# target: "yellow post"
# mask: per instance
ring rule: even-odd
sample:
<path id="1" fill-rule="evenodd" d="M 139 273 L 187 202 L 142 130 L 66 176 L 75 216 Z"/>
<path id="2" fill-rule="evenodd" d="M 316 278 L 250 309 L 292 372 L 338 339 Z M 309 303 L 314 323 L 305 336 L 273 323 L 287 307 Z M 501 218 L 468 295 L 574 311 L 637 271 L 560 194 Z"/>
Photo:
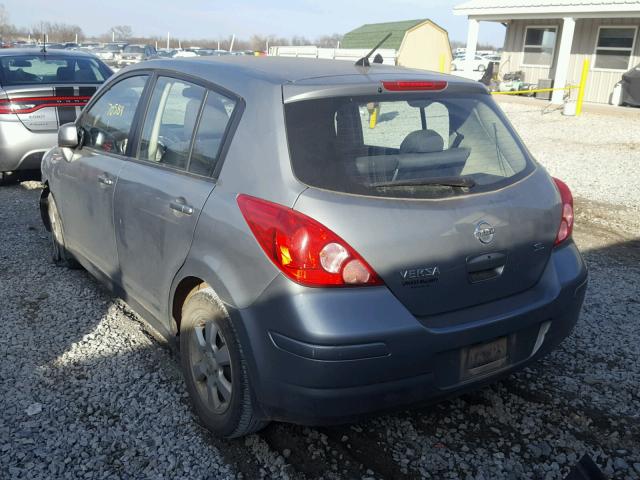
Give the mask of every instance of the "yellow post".
<path id="1" fill-rule="evenodd" d="M 439 72 L 441 73 L 445 73 L 445 55 L 443 54 L 441 54 L 439 58 Z"/>
<path id="2" fill-rule="evenodd" d="M 372 112 L 370 114 L 370 118 L 369 127 L 370 129 L 374 129 L 376 127 L 378 118 L 379 106 L 375 105 Z"/>
<path id="3" fill-rule="evenodd" d="M 576 116 L 580 115 L 582 111 L 582 107 L 585 93 L 586 86 L 589 70 L 589 59 L 584 59 L 583 66 L 579 86 L 578 95 L 576 105 Z"/>

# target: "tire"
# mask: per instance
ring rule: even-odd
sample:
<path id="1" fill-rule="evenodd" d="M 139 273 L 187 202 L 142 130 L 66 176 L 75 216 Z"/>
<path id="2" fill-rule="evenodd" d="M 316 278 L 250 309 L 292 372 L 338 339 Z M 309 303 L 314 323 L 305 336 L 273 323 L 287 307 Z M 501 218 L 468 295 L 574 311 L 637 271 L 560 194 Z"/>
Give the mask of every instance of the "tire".
<path id="1" fill-rule="evenodd" d="M 484 72 L 486 69 L 487 68 L 483 65 L 478 65 L 478 71 L 480 72 Z"/>
<path id="2" fill-rule="evenodd" d="M 80 268 L 79 263 L 75 260 L 70 252 L 66 248 L 64 238 L 64 231 L 57 206 L 52 194 L 49 194 L 47 201 L 47 209 L 51 233 L 51 253 L 53 263 L 59 266 L 63 266 L 74 269 Z"/>
<path id="3" fill-rule="evenodd" d="M 16 182 L 15 181 L 16 176 L 14 173 L 10 172 L 0 172 L 0 186 L 4 186 L 9 185 Z"/>
<path id="4" fill-rule="evenodd" d="M 187 390 L 196 413 L 206 427 L 220 437 L 229 438 L 240 437 L 260 430 L 269 423 L 261 419 L 256 408 L 249 379 L 243 350 L 231 321 L 222 303 L 211 288 L 202 286 L 190 294 L 183 305 L 180 332 L 180 354 L 182 368 Z"/>

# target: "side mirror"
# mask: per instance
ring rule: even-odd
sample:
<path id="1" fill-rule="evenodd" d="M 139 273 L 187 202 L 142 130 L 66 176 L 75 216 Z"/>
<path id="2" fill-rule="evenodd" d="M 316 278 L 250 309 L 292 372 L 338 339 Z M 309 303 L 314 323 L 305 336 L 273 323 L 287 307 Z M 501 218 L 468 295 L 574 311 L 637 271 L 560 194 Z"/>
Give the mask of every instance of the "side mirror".
<path id="1" fill-rule="evenodd" d="M 72 148 L 76 148 L 79 144 L 79 137 L 77 128 L 75 123 L 67 123 L 59 127 L 58 134 L 58 146 L 61 147 Z"/>

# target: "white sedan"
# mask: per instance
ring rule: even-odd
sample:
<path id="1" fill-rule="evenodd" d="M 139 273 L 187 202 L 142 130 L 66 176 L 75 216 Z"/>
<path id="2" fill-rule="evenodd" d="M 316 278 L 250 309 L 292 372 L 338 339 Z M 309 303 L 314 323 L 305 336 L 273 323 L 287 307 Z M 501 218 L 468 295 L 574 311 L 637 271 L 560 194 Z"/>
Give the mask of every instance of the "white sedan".
<path id="1" fill-rule="evenodd" d="M 489 58 L 476 55 L 472 61 L 472 70 L 477 71 L 485 71 L 491 61 Z M 466 57 L 462 56 L 453 60 L 451 67 L 451 71 L 461 71 L 465 70 Z"/>

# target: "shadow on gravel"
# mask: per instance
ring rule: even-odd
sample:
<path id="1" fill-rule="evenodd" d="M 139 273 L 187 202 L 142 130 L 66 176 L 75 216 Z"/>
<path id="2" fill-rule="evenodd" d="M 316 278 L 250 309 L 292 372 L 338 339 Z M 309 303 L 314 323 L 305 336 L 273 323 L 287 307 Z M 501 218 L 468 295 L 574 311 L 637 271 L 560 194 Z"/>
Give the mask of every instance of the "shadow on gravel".
<path id="1" fill-rule="evenodd" d="M 49 243 L 37 210 L 39 191 L 25 185 L 0 188 L 2 237 L 0 244 L 0 315 L 6 335 L 0 336 L 0 377 L 0 437 L 10 441 L 0 441 L 0 469 L 13 477 L 55 477 L 87 470 L 137 478 L 152 475 L 232 478 L 241 472 L 245 478 L 401 478 L 541 478 L 563 478 L 585 452 L 608 474 L 615 478 L 640 478 L 640 398 L 636 389 L 640 381 L 640 332 L 636 324 L 640 314 L 640 239 L 603 243 L 581 229 L 575 233 L 590 268 L 590 282 L 583 313 L 574 333 L 551 355 L 493 385 L 440 403 L 374 416 L 345 426 L 314 428 L 274 423 L 256 435 L 225 443 L 200 427 L 189 406 L 175 353 L 162 347 L 124 303 L 116 299 L 83 270 L 74 271 L 54 267 L 49 260 Z"/>

